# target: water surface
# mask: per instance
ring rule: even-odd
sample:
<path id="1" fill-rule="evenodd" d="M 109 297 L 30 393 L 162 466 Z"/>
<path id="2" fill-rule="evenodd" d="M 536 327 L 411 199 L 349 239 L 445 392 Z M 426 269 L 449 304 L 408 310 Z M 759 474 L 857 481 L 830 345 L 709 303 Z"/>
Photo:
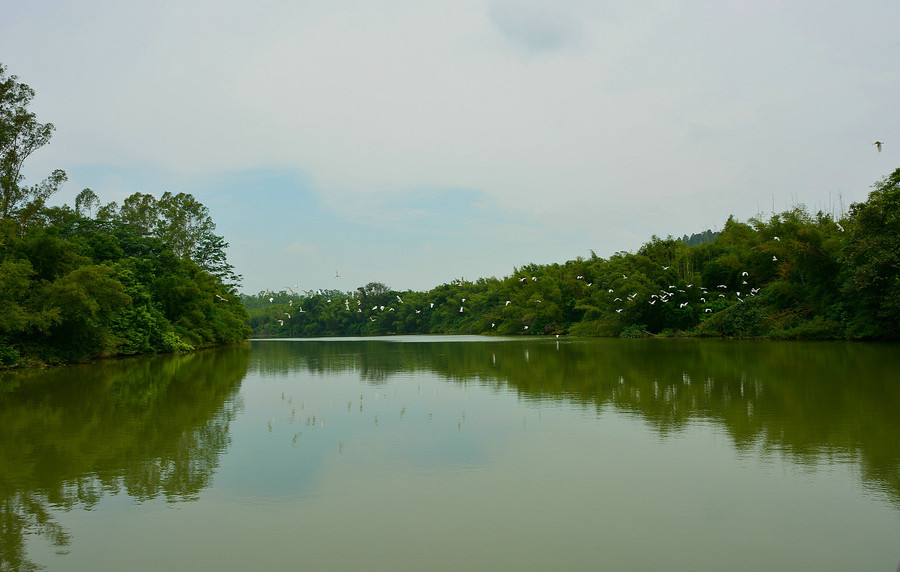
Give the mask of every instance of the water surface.
<path id="1" fill-rule="evenodd" d="M 449 337 L 400 337 L 314 340 L 271 340 L 194 354 L 122 360 L 37 372 L 0 374 L 0 569 L 101 570 L 292 569 L 443 570 L 459 569 L 896 570 L 900 557 L 900 361 L 896 345 L 657 340 Z"/>

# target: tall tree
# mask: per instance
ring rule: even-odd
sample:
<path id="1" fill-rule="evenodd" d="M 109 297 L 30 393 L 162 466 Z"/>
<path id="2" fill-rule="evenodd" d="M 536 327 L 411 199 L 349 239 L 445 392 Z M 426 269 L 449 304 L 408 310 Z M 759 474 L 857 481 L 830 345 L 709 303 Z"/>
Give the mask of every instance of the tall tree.
<path id="1" fill-rule="evenodd" d="M 56 170 L 44 181 L 31 187 L 23 186 L 24 177 L 22 171 L 25 160 L 34 152 L 48 143 L 54 130 L 53 123 L 40 123 L 28 108 L 34 97 L 34 92 L 28 85 L 19 82 L 17 76 L 8 74 L 5 66 L 0 62 L 0 219 L 8 219 L 20 209 L 30 203 L 39 205 L 58 190 L 59 185 L 67 179 L 63 170 Z"/>

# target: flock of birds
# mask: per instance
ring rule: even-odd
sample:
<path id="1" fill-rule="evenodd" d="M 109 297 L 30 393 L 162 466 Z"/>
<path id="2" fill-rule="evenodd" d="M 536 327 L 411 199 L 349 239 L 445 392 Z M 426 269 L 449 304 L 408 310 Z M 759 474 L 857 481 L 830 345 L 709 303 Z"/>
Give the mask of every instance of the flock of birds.
<path id="1" fill-rule="evenodd" d="M 728 299 L 732 294 L 737 301 L 742 303 L 749 297 L 756 296 L 761 289 L 750 284 L 750 274 L 747 270 L 741 272 L 741 290 L 730 291 L 727 284 L 719 284 L 711 289 L 701 285 L 687 284 L 683 287 L 672 284 L 642 299 L 638 292 L 621 285 L 618 291 L 610 286 L 605 293 L 612 298 L 611 303 L 616 306 L 614 311 L 619 314 L 623 313 L 629 305 L 640 302 L 652 305 L 677 304 L 680 310 L 698 304 L 705 313 L 713 313 L 712 303 L 724 299 Z M 393 305 L 375 304 L 366 313 L 362 305 L 363 301 L 357 298 L 355 302 L 345 298 L 340 303 L 344 304 L 345 311 L 366 314 L 370 313 L 395 312 L 397 308 Z M 295 296 L 299 296 L 298 291 L 308 298 L 328 295 L 322 290 L 303 290 L 296 285 L 292 287 L 285 287 Z M 288 302 L 288 307 L 292 310 L 281 313 L 289 319 L 293 318 L 291 312 L 306 313 L 304 309 L 291 298 Z M 518 281 L 523 284 L 539 281 L 537 276 L 518 276 Z M 428 302 L 426 307 L 413 309 L 416 314 L 421 314 L 423 310 L 431 310 L 435 308 L 435 302 Z M 465 313 L 467 298 L 461 298 L 457 313 Z M 270 304 L 274 304 L 276 295 L 267 289 L 265 295 Z M 395 294 L 397 305 L 405 303 L 400 295 Z M 502 307 L 505 308 L 513 304 L 512 300 L 505 300 Z M 542 300 L 534 297 L 530 302 L 541 305 Z M 586 281 L 585 275 L 576 275 L 576 280 Z M 375 315 L 367 315 L 371 322 L 378 321 Z M 364 293 L 368 295 L 378 294 L 374 290 L 370 292 L 364 288 Z M 328 297 L 325 301 L 329 305 L 337 300 Z M 277 320 L 280 327 L 286 322 L 282 317 Z M 622 281 L 630 280 L 627 275 L 622 274 Z M 586 282 L 586 287 L 592 287 L 594 282 Z M 777 256 L 773 255 L 772 262 L 778 262 Z M 529 330 L 530 325 L 523 325 L 523 330 Z M 491 328 L 495 328 L 498 324 L 492 321 Z M 772 241 L 780 241 L 779 237 L 775 236 Z M 663 265 L 664 272 L 671 267 Z M 838 223 L 839 230 L 844 231 L 843 227 Z M 340 273 L 336 271 L 335 276 L 340 278 Z"/>

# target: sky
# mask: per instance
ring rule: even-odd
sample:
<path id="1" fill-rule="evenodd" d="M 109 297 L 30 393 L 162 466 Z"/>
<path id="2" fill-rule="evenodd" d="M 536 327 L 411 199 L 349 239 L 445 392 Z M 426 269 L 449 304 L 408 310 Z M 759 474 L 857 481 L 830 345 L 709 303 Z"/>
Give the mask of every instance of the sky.
<path id="1" fill-rule="evenodd" d="M 293 286 L 351 291 L 369 282 L 381 282 L 396 290 L 425 290 L 456 280 L 507 276 L 523 266 L 635 251 L 650 239 L 720 229 L 731 214 L 741 221 L 798 206 L 838 214 L 866 198 L 876 182 L 900 166 L 900 35 L 900 4 L 896 0 L 736 1 L 427 0 L 329 1 L 208 0 L 146 1 L 39 0 L 7 3 L 0 21 L 0 62 L 37 92 L 30 109 L 57 128 L 52 140 L 26 163 L 26 183 L 35 184 L 60 167 L 70 178 L 50 202 L 73 205 L 77 192 L 90 187 L 105 204 L 135 193 L 187 192 L 208 207 L 247 294 Z"/>

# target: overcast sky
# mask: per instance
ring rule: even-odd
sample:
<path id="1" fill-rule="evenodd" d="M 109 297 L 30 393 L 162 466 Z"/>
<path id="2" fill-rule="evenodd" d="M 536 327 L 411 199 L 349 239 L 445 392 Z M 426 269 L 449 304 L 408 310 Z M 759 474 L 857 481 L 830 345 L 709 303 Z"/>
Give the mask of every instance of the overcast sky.
<path id="1" fill-rule="evenodd" d="M 896 0 L 826 1 L 595 2 L 571 0 L 339 1 L 38 1 L 8 3 L 0 20 L 0 62 L 37 92 L 31 109 L 57 129 L 52 142 L 29 160 L 25 182 L 34 184 L 58 167 L 70 177 L 53 201 L 73 205 L 77 192 L 88 186 L 106 203 L 134 193 L 187 192 L 208 206 L 247 293 L 293 286 L 350 290 L 374 280 L 398 290 L 426 290 L 454 279 L 511 275 L 515 267 L 635 250 L 650 238 L 720 229 L 730 214 L 741 220 L 804 204 L 812 211 L 836 212 L 866 198 L 873 184 L 900 165 L 900 4 Z M 885 141 L 881 154 L 872 143 Z"/>

